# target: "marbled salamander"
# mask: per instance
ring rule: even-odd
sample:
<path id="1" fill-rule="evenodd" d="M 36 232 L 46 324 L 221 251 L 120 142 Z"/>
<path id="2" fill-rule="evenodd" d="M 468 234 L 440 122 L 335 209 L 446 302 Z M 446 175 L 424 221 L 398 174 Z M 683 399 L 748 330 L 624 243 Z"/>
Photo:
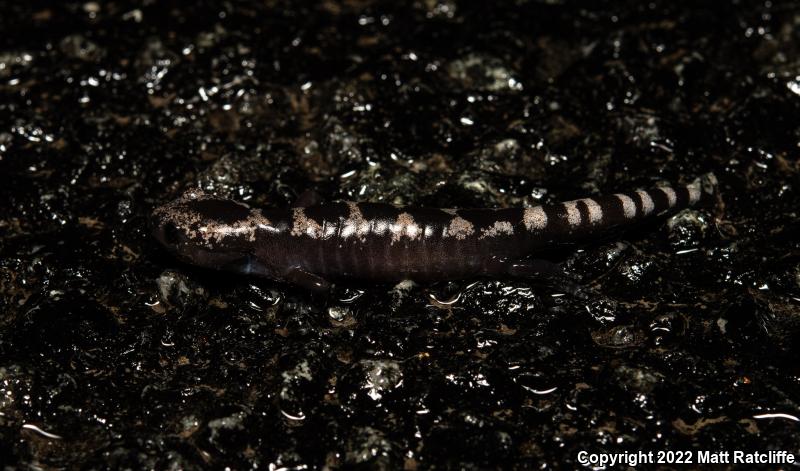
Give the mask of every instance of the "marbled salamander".
<path id="1" fill-rule="evenodd" d="M 400 207 L 387 204 L 343 202 L 303 205 L 287 209 L 253 209 L 244 204 L 208 195 L 199 190 L 189 190 L 178 199 L 156 209 L 153 214 L 154 236 L 180 258 L 194 265 L 268 277 L 316 289 L 328 289 L 328 280 L 344 278 L 383 281 L 415 280 L 426 281 L 482 276 L 529 276 L 541 271 L 541 266 L 526 257 L 554 243 L 588 238 L 610 229 L 693 206 L 716 192 L 716 177 L 707 174 L 686 185 L 658 187 L 651 189 L 525 208 L 489 209 L 443 209 Z"/>

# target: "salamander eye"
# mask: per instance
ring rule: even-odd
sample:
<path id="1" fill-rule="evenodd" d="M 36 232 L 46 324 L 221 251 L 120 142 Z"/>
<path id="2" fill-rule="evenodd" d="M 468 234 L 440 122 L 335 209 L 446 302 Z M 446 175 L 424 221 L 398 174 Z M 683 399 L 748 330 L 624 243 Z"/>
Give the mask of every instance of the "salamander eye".
<path id="1" fill-rule="evenodd" d="M 165 244 L 173 245 L 179 243 L 181 239 L 180 232 L 176 225 L 171 222 L 169 222 L 164 225 L 163 230 L 163 235 Z"/>

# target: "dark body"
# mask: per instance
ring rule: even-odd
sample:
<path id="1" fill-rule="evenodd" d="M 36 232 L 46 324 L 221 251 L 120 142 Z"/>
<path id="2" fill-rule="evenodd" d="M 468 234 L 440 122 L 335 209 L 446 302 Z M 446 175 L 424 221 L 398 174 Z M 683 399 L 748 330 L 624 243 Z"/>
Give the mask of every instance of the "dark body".
<path id="1" fill-rule="evenodd" d="M 291 222 L 279 224 L 280 232 L 273 237 L 271 243 L 255 248 L 256 257 L 286 266 L 298 266 L 328 279 L 350 278 L 372 280 L 395 281 L 403 279 L 428 280 L 457 278 L 502 272 L 506 268 L 499 266 L 503 261 L 522 258 L 544 242 L 521 230 L 523 209 L 478 209 L 447 212 L 437 209 L 408 207 L 402 208 L 380 203 L 358 203 L 355 221 L 351 216 L 351 204 L 336 202 L 303 208 L 305 216 L 314 222 L 299 232 Z M 264 211 L 268 219 L 278 221 L 293 221 L 294 212 L 280 211 Z M 498 222 L 511 226 L 511 232 L 501 232 L 493 225 Z"/>
<path id="2" fill-rule="evenodd" d="M 473 276 L 528 275 L 538 270 L 536 264 L 526 258 L 551 244 L 589 238 L 609 229 L 692 206 L 715 192 L 716 181 L 712 175 L 707 175 L 687 185 L 662 187 L 528 208 L 446 210 L 442 209 L 402 207 L 376 203 L 336 202 L 285 209 L 252 209 L 242 204 L 193 191 L 154 211 L 155 235 L 165 246 L 190 263 L 206 267 L 259 275 L 312 287 L 326 287 L 327 280 L 346 279 L 393 281 L 408 279 L 423 281 L 464 278 Z"/>

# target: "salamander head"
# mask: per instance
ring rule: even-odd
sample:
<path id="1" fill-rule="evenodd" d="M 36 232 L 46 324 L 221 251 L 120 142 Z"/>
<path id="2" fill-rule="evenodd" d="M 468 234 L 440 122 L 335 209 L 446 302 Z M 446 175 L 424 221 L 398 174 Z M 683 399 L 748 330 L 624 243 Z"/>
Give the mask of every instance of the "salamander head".
<path id="1" fill-rule="evenodd" d="M 270 227 L 269 221 L 258 210 L 252 210 L 244 204 L 206 194 L 200 190 L 188 190 L 179 198 L 155 209 L 152 214 L 151 223 L 154 237 L 171 252 L 184 261 L 203 267 L 269 275 L 268 273 L 259 273 L 253 265 L 252 254 L 257 235 L 263 229 Z"/>

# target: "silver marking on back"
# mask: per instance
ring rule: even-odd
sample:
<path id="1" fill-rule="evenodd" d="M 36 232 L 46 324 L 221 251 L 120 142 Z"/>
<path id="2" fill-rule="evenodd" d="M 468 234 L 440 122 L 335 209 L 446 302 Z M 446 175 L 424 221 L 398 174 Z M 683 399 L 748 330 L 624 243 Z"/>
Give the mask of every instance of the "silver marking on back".
<path id="1" fill-rule="evenodd" d="M 669 207 L 672 208 L 677 204 L 677 194 L 673 188 L 664 186 L 658 188 L 667 198 Z"/>
<path id="2" fill-rule="evenodd" d="M 693 205 L 699 201 L 701 197 L 701 184 L 698 180 L 687 185 L 686 188 L 688 192 L 689 200 L 689 204 Z"/>
<path id="3" fill-rule="evenodd" d="M 655 207 L 654 202 L 648 192 L 643 190 L 640 190 L 636 192 L 641 202 L 642 206 L 642 211 L 643 215 L 649 215 L 654 211 Z"/>
<path id="4" fill-rule="evenodd" d="M 602 222 L 603 218 L 603 211 L 601 206 L 593 199 L 589 198 L 585 198 L 577 201 L 583 202 L 587 206 L 588 212 L 589 224 L 598 224 Z"/>
<path id="5" fill-rule="evenodd" d="M 342 224 L 341 235 L 342 238 L 346 239 L 354 235 L 363 241 L 365 237 L 371 232 L 371 226 L 368 220 L 365 219 L 357 203 L 353 202 L 347 202 L 350 212 L 348 218 L 344 220 Z"/>
<path id="6" fill-rule="evenodd" d="M 534 207 L 529 207 L 524 209 L 523 216 L 523 223 L 527 230 L 532 231 L 536 230 L 540 231 L 546 228 L 548 223 L 548 218 L 542 206 L 536 206 Z"/>
<path id="7" fill-rule="evenodd" d="M 386 231 L 390 229 L 390 223 L 386 220 L 380 219 L 376 221 L 372 230 L 374 234 L 378 236 L 382 236 Z"/>
<path id="8" fill-rule="evenodd" d="M 713 195 L 718 187 L 718 181 L 716 177 L 713 173 L 707 173 L 699 178 L 702 186 L 703 191 L 708 194 Z"/>
<path id="9" fill-rule="evenodd" d="M 579 211 L 577 207 L 577 201 L 569 201 L 561 204 L 566 212 L 567 222 L 571 228 L 576 228 L 580 226 L 582 219 Z"/>
<path id="10" fill-rule="evenodd" d="M 413 218 L 411 214 L 405 212 L 400 214 L 395 222 L 390 225 L 389 229 L 392 235 L 392 243 L 399 241 L 401 238 L 406 237 L 413 241 L 422 235 L 422 231 Z"/>
<path id="11" fill-rule="evenodd" d="M 450 222 L 450 223 L 445 230 L 445 237 L 453 237 L 458 240 L 463 240 L 474 234 L 474 227 L 472 223 L 456 215 Z"/>
<path id="12" fill-rule="evenodd" d="M 323 237 L 323 229 L 321 225 L 312 219 L 307 217 L 302 207 L 298 207 L 293 209 L 293 216 L 292 229 L 290 233 L 293 236 L 298 236 L 305 235 L 311 238 L 318 239 Z"/>
<path id="13" fill-rule="evenodd" d="M 255 241 L 257 230 L 275 230 L 271 223 L 260 211 L 251 209 L 245 204 L 233 201 L 232 202 L 249 210 L 248 215 L 244 218 L 233 223 L 221 223 L 208 219 L 190 206 L 190 202 L 217 199 L 221 198 L 210 195 L 199 189 L 188 189 L 179 198 L 156 209 L 154 213 L 164 221 L 169 221 L 191 238 L 201 240 L 203 244 L 210 248 L 212 247 L 212 241 L 218 243 L 229 237 L 243 236 L 249 241 Z"/>
<path id="14" fill-rule="evenodd" d="M 269 221 L 258 210 L 251 210 L 246 218 L 231 224 L 223 224 L 215 222 L 209 222 L 197 228 L 202 234 L 203 238 L 208 242 L 213 239 L 216 243 L 230 236 L 243 236 L 250 242 L 256 241 L 256 233 L 258 229 L 267 230 L 274 230 Z"/>
<path id="15" fill-rule="evenodd" d="M 340 228 L 339 224 L 333 223 L 333 224 L 326 222 L 328 221 L 323 220 L 322 227 L 321 226 L 322 234 L 322 239 L 328 239 L 336 235 Z"/>
<path id="16" fill-rule="evenodd" d="M 483 239 L 489 237 L 496 237 L 500 235 L 513 235 L 514 231 L 513 224 L 507 221 L 496 221 L 493 225 L 489 227 L 482 230 L 479 239 Z"/>
<path id="17" fill-rule="evenodd" d="M 623 214 L 626 219 L 631 219 L 635 218 L 636 214 L 636 206 L 632 198 L 624 194 L 615 194 L 614 196 L 619 200 L 623 210 Z"/>

